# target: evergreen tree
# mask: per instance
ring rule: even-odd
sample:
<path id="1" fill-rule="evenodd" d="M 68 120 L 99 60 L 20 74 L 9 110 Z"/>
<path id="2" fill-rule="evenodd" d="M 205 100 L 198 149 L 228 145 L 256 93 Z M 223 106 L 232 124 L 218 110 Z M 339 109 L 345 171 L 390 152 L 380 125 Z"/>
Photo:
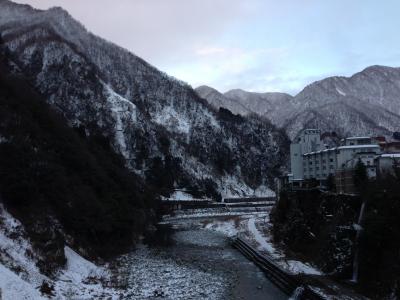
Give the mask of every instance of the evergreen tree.
<path id="1" fill-rule="evenodd" d="M 335 191 L 336 189 L 336 187 L 334 177 L 332 174 L 329 174 L 328 178 L 327 176 L 327 180 L 326 184 L 327 190 L 331 191 Z"/>
<path id="2" fill-rule="evenodd" d="M 356 165 L 354 170 L 353 175 L 354 184 L 357 190 L 360 191 L 361 188 L 367 183 L 368 179 L 367 173 L 367 169 L 363 162 L 359 159 Z"/>

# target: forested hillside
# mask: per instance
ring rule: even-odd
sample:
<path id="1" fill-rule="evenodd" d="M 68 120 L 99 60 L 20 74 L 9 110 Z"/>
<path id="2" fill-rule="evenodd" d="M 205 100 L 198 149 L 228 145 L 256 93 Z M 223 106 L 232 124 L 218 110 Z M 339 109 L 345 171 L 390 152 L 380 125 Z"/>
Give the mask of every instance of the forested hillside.
<path id="1" fill-rule="evenodd" d="M 142 179 L 130 172 L 125 166 L 123 157 L 115 153 L 109 140 L 101 134 L 97 127 L 91 128 L 90 133 L 82 127 L 69 127 L 65 118 L 50 107 L 30 86 L 23 78 L 11 75 L 8 69 L 4 51 L 2 51 L 0 65 L 0 191 L 1 199 L 7 209 L 21 220 L 42 260 L 40 267 L 45 273 L 49 273 L 64 263 L 64 246 L 66 242 L 90 256 L 99 256 L 106 257 L 117 254 L 133 245 L 139 234 L 143 233 L 154 220 L 156 203 L 155 188 L 147 188 Z"/>
<path id="2" fill-rule="evenodd" d="M 110 139 L 115 150 L 123 155 L 129 168 L 150 184 L 157 184 L 164 195 L 168 196 L 174 188 L 184 188 L 194 192 L 198 196 L 218 198 L 225 195 L 231 196 L 259 194 L 270 194 L 274 176 L 280 175 L 280 169 L 287 157 L 288 141 L 286 135 L 266 120 L 260 118 L 246 117 L 237 122 L 234 118 L 224 119 L 186 84 L 163 73 L 131 53 L 90 33 L 64 10 L 57 8 L 43 11 L 5 1 L 0 1 L 0 31 L 14 65 L 14 73 L 22 73 L 50 105 L 65 116 L 71 126 L 81 126 L 90 131 L 93 124 L 100 130 L 102 135 Z"/>

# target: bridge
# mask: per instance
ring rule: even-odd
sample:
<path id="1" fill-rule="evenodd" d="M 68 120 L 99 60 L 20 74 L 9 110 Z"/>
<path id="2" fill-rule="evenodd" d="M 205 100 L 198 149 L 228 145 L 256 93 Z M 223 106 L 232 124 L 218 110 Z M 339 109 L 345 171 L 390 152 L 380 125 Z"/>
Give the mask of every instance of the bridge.
<path id="1" fill-rule="evenodd" d="M 273 206 L 276 200 L 276 197 L 248 197 L 246 198 L 226 198 L 221 201 L 223 202 L 217 202 L 210 199 L 194 199 L 180 200 L 168 199 L 162 201 L 162 207 L 165 211 L 169 212 L 179 210 L 207 209 L 220 208 L 232 208 L 265 207 Z"/>

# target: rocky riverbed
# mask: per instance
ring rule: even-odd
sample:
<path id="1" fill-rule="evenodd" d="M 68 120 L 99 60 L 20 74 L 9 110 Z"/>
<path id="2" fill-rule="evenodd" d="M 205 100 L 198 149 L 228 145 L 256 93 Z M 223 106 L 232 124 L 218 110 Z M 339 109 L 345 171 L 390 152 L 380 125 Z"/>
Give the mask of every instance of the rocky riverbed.
<path id="1" fill-rule="evenodd" d="M 287 299 L 288 297 L 272 284 L 258 268 L 244 257 L 238 251 L 231 247 L 229 237 L 225 234 L 202 228 L 202 222 L 183 220 L 179 222 L 175 222 L 173 231 L 152 238 L 161 241 L 159 245 L 142 245 L 135 251 L 120 258 L 118 279 L 121 287 L 125 289 L 124 295 L 126 299 L 151 299 L 155 298 L 176 299 L 249 299 L 255 300 L 260 299 Z"/>

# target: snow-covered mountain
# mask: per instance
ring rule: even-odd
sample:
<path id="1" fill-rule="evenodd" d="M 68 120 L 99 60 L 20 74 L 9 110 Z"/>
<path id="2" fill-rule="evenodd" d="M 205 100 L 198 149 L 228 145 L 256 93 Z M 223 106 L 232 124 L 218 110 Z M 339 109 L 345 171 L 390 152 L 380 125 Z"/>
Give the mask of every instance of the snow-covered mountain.
<path id="1" fill-rule="evenodd" d="M 285 129 L 287 133 L 291 138 L 295 137 L 300 130 L 307 127 L 317 127 L 325 131 L 334 131 L 342 136 L 351 135 L 366 135 L 375 134 L 391 136 L 393 131 L 400 131 L 400 68 L 394 68 L 382 66 L 372 66 L 350 77 L 332 77 L 310 84 L 294 97 L 284 94 L 279 94 L 274 98 L 267 93 L 252 93 L 239 90 L 229 91 L 223 95 L 231 100 L 235 100 L 253 112 L 258 113 L 268 118 L 274 124 Z"/>
<path id="2" fill-rule="evenodd" d="M 229 109 L 232 113 L 236 114 L 247 115 L 251 113 L 252 111 L 248 109 L 242 104 L 236 100 L 226 96 L 214 89 L 210 87 L 204 85 L 199 87 L 195 89 L 196 93 L 202 98 L 207 100 L 214 108 L 218 109 L 222 107 Z"/>
<path id="3" fill-rule="evenodd" d="M 19 5 L 6 0 L 0 0 L 0 31 L 3 42 L 13 62 L 14 73 L 22 73 L 50 104 L 64 115 L 72 126 L 85 128 L 86 132 L 99 131 L 113 140 L 114 148 L 124 156 L 129 167 L 167 195 L 174 187 L 185 188 L 207 196 L 226 195 L 243 195 L 256 193 L 271 184 L 273 177 L 277 175 L 286 158 L 288 142 L 286 135 L 261 117 L 238 117 L 225 110 L 217 111 L 200 98 L 190 86 L 167 75 L 131 53 L 90 33 L 61 8 L 54 8 L 44 11 L 34 9 L 27 5 Z"/>
<path id="4" fill-rule="evenodd" d="M 296 134 L 297 128 L 311 124 L 321 124 L 321 128 L 326 131 L 331 130 L 337 131 L 341 135 L 352 135 L 378 134 L 390 136 L 392 131 L 400 131 L 400 68 L 394 68 L 382 66 L 371 66 L 350 77 L 332 77 L 312 83 L 295 96 L 292 101 L 293 109 L 291 116 L 283 125 L 291 137 Z"/>

